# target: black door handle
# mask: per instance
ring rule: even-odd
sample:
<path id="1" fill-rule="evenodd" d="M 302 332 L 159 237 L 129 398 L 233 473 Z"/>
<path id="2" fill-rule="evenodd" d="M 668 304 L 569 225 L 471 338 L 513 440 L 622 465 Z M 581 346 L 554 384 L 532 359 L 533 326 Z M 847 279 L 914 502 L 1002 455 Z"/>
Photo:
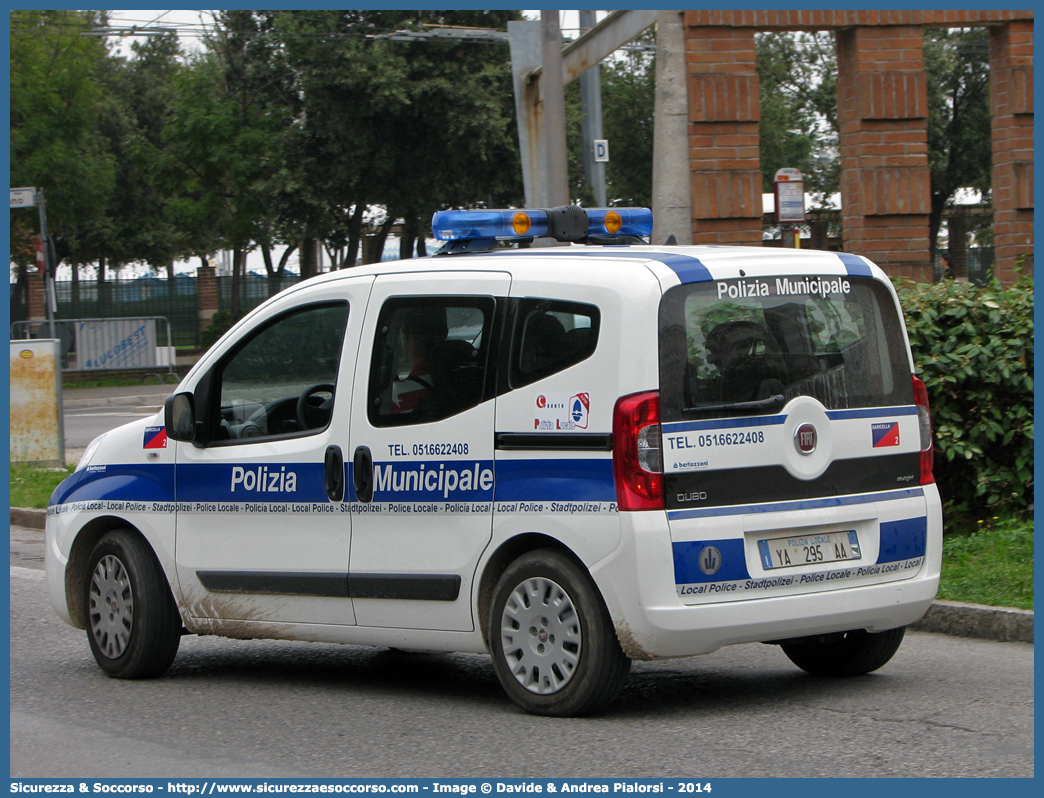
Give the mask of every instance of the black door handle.
<path id="1" fill-rule="evenodd" d="M 373 472 L 373 463 L 370 450 L 365 446 L 360 446 L 355 450 L 353 464 L 353 479 L 357 500 L 367 504 L 372 501 L 374 485 Z"/>
<path id="2" fill-rule="evenodd" d="M 334 502 L 340 502 L 344 499 L 345 485 L 344 463 L 342 452 L 339 446 L 331 445 L 326 450 L 324 461 L 324 477 L 326 492 L 330 500 Z"/>

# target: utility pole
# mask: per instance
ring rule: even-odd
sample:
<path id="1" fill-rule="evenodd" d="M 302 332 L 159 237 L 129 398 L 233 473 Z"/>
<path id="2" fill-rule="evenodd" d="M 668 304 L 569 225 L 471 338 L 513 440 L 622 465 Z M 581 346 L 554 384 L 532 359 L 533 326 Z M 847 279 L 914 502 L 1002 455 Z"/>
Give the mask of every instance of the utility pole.
<path id="1" fill-rule="evenodd" d="M 593 190 L 597 207 L 607 207 L 605 162 L 595 161 L 594 141 L 603 139 L 602 110 L 600 80 L 600 65 L 597 64 L 579 76 L 582 108 L 582 135 L 585 178 Z M 596 12 L 592 10 L 579 10 L 579 20 L 582 31 L 587 32 L 596 25 Z"/>
<path id="2" fill-rule="evenodd" d="M 55 264 L 53 260 L 52 248 L 48 239 L 45 205 L 44 189 L 38 188 L 35 195 L 39 213 L 41 240 L 43 244 L 44 266 L 45 300 L 46 313 L 49 326 L 49 337 L 53 339 L 57 337 L 55 333 L 54 317 L 56 310 L 56 301 L 54 279 Z"/>
<path id="3" fill-rule="evenodd" d="M 541 21 L 509 21 L 508 27 L 512 72 L 526 202 L 527 207 L 545 208 L 568 203 L 568 182 L 565 140 L 564 85 L 576 79 L 656 22 L 660 12 L 653 10 L 616 10 L 563 50 L 557 11 L 541 12 Z"/>
<path id="4" fill-rule="evenodd" d="M 569 204 L 567 147 L 566 140 L 564 87 L 562 77 L 562 39 L 558 10 L 541 10 L 542 76 L 540 91 L 543 107 L 545 141 L 547 146 L 547 208 Z"/>

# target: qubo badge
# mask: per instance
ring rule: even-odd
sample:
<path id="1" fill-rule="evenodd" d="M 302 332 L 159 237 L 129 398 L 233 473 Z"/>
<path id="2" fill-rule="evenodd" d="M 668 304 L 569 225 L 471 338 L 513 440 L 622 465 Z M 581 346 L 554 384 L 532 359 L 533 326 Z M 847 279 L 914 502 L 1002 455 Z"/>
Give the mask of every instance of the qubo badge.
<path id="1" fill-rule="evenodd" d="M 872 439 L 874 448 L 894 446 L 898 446 L 900 442 L 898 422 L 872 423 Z"/>
<path id="2" fill-rule="evenodd" d="M 145 428 L 143 445 L 143 449 L 163 449 L 167 448 L 167 434 L 164 426 L 150 426 Z"/>

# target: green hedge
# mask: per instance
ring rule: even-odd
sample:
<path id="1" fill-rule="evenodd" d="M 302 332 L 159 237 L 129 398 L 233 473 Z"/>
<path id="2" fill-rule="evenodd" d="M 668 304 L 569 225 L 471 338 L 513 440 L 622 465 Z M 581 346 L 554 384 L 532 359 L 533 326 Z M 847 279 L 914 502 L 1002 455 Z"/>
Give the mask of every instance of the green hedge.
<path id="1" fill-rule="evenodd" d="M 1033 280 L 1023 276 L 1012 286 L 1005 289 L 994 283 L 983 288 L 967 282 L 946 281 L 935 285 L 899 282 L 896 286 L 904 311 L 918 373 L 927 385 L 934 424 L 936 448 L 934 472 L 947 510 L 980 516 L 986 513 L 1023 512 L 1033 501 Z"/>

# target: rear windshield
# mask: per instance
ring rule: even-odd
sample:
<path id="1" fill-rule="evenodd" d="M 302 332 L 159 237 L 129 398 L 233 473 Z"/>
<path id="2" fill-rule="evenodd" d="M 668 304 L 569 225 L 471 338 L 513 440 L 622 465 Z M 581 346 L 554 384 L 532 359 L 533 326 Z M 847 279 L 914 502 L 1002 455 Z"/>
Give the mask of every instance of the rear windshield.
<path id="1" fill-rule="evenodd" d="M 717 281 L 678 286 L 665 293 L 659 310 L 661 410 L 663 421 L 776 412 L 794 396 L 814 396 L 828 409 L 838 409 L 913 404 L 912 387 L 898 313 L 886 287 L 870 278 L 795 276 Z"/>

